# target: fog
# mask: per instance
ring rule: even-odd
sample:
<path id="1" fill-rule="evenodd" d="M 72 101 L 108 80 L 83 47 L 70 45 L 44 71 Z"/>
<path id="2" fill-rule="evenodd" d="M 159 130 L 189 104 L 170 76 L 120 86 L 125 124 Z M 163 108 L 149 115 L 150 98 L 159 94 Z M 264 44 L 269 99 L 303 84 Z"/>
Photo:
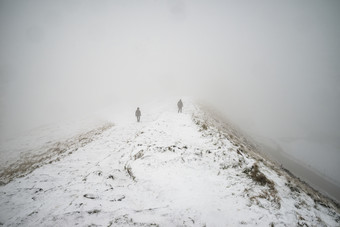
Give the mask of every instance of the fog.
<path id="1" fill-rule="evenodd" d="M 127 102 L 136 105 L 161 96 L 195 97 L 208 103 L 224 114 L 226 118 L 254 137 L 273 142 L 289 154 L 304 161 L 306 165 L 314 167 L 321 173 L 340 184 L 340 118 L 340 25 L 340 1 L 180 1 L 44 1 L 6 1 L 0 0 L 0 129 L 2 138 L 8 138 L 21 131 L 64 118 L 76 117 L 110 106 L 119 112 Z"/>

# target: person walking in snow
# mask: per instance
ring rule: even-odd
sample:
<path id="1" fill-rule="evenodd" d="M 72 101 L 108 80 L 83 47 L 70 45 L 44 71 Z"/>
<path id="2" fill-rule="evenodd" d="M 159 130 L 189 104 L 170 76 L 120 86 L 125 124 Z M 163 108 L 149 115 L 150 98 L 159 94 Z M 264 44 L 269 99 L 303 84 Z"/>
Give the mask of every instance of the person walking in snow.
<path id="1" fill-rule="evenodd" d="M 141 112 L 139 108 L 140 107 L 138 107 L 135 113 L 135 115 L 137 118 L 137 122 L 140 122 Z"/>
<path id="2" fill-rule="evenodd" d="M 178 113 L 182 113 L 183 103 L 181 99 L 180 99 L 177 104 L 178 108 Z"/>

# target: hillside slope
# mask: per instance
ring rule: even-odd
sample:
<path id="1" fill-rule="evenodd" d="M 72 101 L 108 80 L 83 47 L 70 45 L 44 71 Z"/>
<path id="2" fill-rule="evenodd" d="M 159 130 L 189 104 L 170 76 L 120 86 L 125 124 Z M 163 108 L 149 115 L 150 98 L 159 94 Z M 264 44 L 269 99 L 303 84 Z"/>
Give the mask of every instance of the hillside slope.
<path id="1" fill-rule="evenodd" d="M 60 158 L 39 168 L 22 178 L 17 178 L 0 188 L 0 223 L 5 226 L 131 226 L 284 226 L 340 226 L 339 212 L 334 204 L 299 182 L 274 164 L 265 160 L 255 152 L 256 148 L 234 130 L 203 111 L 195 105 L 184 102 L 184 114 L 178 114 L 172 102 L 142 110 L 142 123 L 134 122 L 119 124 L 97 135 L 96 139 Z"/>

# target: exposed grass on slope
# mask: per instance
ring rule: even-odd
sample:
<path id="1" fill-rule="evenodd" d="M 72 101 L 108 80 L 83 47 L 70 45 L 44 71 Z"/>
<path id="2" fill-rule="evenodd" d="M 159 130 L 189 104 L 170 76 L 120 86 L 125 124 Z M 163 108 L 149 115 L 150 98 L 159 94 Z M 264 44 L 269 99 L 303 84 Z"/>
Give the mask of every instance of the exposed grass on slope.
<path id="1" fill-rule="evenodd" d="M 226 138 L 237 148 L 237 153 L 245 157 L 250 157 L 254 159 L 256 163 L 250 168 L 244 169 L 245 173 L 256 183 L 269 189 L 258 195 L 251 195 L 248 197 L 256 203 L 261 199 L 265 199 L 269 200 L 275 204 L 277 204 L 277 208 L 280 208 L 280 200 L 277 189 L 275 189 L 275 185 L 259 168 L 260 164 L 272 170 L 280 177 L 285 177 L 288 183 L 285 186 L 290 189 L 292 196 L 298 200 L 300 200 L 302 194 L 308 195 L 314 202 L 315 206 L 318 210 L 323 209 L 322 207 L 336 210 L 339 214 L 340 210 L 340 206 L 337 202 L 322 194 L 278 164 L 270 160 L 261 153 L 260 154 L 261 147 L 254 142 L 238 129 L 226 121 L 222 116 L 208 108 L 201 105 L 200 109 L 207 111 L 192 116 L 195 123 L 200 127 L 200 131 L 207 136 L 213 133 L 221 139 Z M 337 223 L 340 223 L 340 217 L 334 213 L 334 217 Z M 304 207 L 304 201 L 299 201 L 300 205 Z"/>
<path id="2" fill-rule="evenodd" d="M 107 124 L 103 126 L 72 138 L 62 142 L 58 142 L 48 146 L 40 148 L 45 151 L 34 154 L 29 153 L 23 156 L 18 160 L 10 165 L 4 168 L 0 172 L 0 185 L 6 184 L 16 178 L 25 176 L 33 171 L 38 168 L 46 164 L 58 161 L 63 157 L 67 155 L 71 154 L 76 151 L 80 148 L 83 147 L 96 139 L 96 137 L 103 133 L 105 131 L 113 126 L 112 124 Z"/>

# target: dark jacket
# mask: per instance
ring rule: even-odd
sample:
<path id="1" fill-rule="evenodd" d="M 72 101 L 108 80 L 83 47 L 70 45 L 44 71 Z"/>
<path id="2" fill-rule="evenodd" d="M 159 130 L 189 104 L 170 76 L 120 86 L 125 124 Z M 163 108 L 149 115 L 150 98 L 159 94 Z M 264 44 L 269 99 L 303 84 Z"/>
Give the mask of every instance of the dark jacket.
<path id="1" fill-rule="evenodd" d="M 135 113 L 135 115 L 136 117 L 141 116 L 141 112 L 138 108 Z"/>
<path id="2" fill-rule="evenodd" d="M 183 104 L 181 100 L 179 100 L 177 104 L 178 108 L 182 108 L 183 106 Z"/>

